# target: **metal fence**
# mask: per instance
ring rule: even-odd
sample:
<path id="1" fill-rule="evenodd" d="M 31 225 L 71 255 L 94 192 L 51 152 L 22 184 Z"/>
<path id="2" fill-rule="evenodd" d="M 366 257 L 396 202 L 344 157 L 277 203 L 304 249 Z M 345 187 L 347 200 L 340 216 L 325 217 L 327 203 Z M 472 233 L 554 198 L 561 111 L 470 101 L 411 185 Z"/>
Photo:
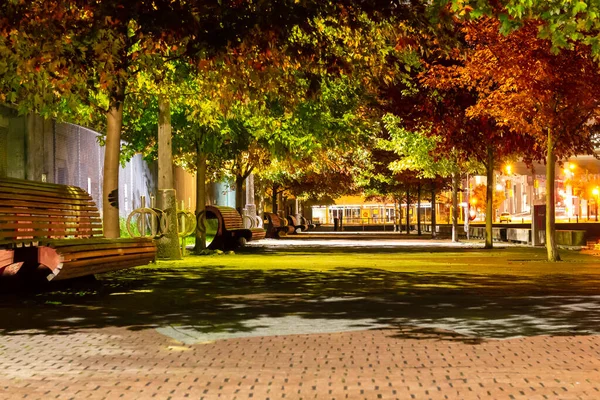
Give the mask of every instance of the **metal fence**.
<path id="1" fill-rule="evenodd" d="M 55 125 L 54 140 L 54 146 L 55 164 L 54 179 L 56 183 L 78 186 L 89 192 L 100 209 L 102 208 L 102 191 L 104 156 L 104 147 L 100 146 L 98 139 L 99 134 L 91 129 L 67 123 L 59 123 Z M 136 155 L 119 170 L 119 208 L 121 217 L 126 217 L 129 212 L 140 206 L 140 196 L 145 196 L 149 199 L 156 189 L 156 167 L 144 161 L 141 155 Z"/>

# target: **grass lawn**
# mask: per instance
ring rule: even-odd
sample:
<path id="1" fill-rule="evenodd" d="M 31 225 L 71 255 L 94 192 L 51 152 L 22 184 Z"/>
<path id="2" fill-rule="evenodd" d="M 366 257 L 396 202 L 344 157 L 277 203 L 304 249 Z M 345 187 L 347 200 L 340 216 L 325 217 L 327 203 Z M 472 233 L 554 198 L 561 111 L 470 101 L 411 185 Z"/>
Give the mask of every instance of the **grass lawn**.
<path id="1" fill-rule="evenodd" d="M 491 250 L 467 248 L 419 248 L 415 247 L 394 249 L 373 247 L 352 249 L 347 247 L 341 248 L 326 248 L 320 247 L 313 250 L 304 247 L 298 250 L 290 249 L 266 252 L 254 249 L 246 249 L 242 253 L 205 256 L 190 255 L 179 261 L 160 261 L 156 264 L 139 268 L 147 270 L 160 269 L 186 270 L 191 268 L 214 267 L 235 270 L 263 270 L 290 269 L 327 272 L 342 269 L 364 268 L 396 272 L 460 273 L 482 275 L 537 275 L 583 273 L 600 273 L 600 258 L 577 251 L 560 251 L 563 261 L 555 263 L 547 262 L 545 248 L 517 247 L 496 248 Z"/>

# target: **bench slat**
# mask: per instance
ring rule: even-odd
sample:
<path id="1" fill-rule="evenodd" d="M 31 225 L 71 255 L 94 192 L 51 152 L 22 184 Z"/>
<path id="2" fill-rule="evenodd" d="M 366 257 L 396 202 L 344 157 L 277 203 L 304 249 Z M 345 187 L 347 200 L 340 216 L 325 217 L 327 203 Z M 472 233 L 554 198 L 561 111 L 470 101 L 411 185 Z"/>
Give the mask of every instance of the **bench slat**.
<path id="1" fill-rule="evenodd" d="M 0 215 L 11 216 L 16 218 L 12 219 L 19 219 L 16 217 L 22 215 L 25 216 L 35 216 L 39 215 L 41 216 L 45 215 L 52 216 L 70 216 L 82 218 L 95 218 L 99 219 L 100 214 L 97 209 L 93 211 L 73 210 L 45 209 L 42 210 L 29 208 L 12 208 L 0 207 Z"/>
<path id="2" fill-rule="evenodd" d="M 153 243 L 153 240 L 148 238 L 121 238 L 115 239 L 107 238 L 103 238 L 99 238 L 87 239 L 75 239 L 77 238 L 69 239 L 40 239 L 40 245 L 56 248 L 63 247 L 84 245 L 89 244 L 93 245 L 104 244 L 108 245 L 111 244 L 118 244 L 127 245 L 135 243 Z"/>
<path id="3" fill-rule="evenodd" d="M 75 186 L 69 186 L 61 184 L 52 183 L 27 180 L 20 179 L 16 178 L 10 178 L 1 178 L 0 182 L 0 186 L 14 187 L 35 188 L 41 191 L 63 191 L 67 190 L 72 191 L 84 191 L 80 188 Z"/>
<path id="4" fill-rule="evenodd" d="M 100 218 L 93 217 L 79 216 L 60 216 L 38 215 L 8 215 L 0 214 L 0 221 L 5 222 L 23 221 L 40 222 L 63 222 L 61 221 L 76 222 L 81 221 L 82 224 L 95 223 L 101 224 Z"/>
<path id="5" fill-rule="evenodd" d="M 30 195 L 51 198 L 66 198 L 91 201 L 92 197 L 82 189 L 79 188 L 67 187 L 69 189 L 62 188 L 59 190 L 55 189 L 43 190 L 39 187 L 33 187 L 17 185 L 7 185 L 1 182 L 0 183 L 0 191 L 3 193 L 10 193 L 20 195 Z"/>
<path id="6" fill-rule="evenodd" d="M 37 196 L 52 199 L 68 198 L 75 200 L 92 200 L 92 197 L 86 192 L 82 190 L 60 190 L 44 191 L 37 188 L 9 186 L 0 184 L 0 189 L 2 193 L 7 194 Z"/>
<path id="7" fill-rule="evenodd" d="M 104 259 L 110 256 L 116 256 L 138 254 L 145 254 L 155 252 L 154 246 L 149 246 L 147 247 L 133 247 L 117 248 L 101 249 L 86 251 L 79 251 L 71 253 L 62 253 L 63 261 L 64 262 L 79 260 L 83 260 L 93 258 L 102 258 Z"/>
<path id="8" fill-rule="evenodd" d="M 60 230 L 65 230 L 72 227 L 78 228 L 80 227 L 86 230 L 97 229 L 102 229 L 102 224 L 97 222 L 79 221 L 48 221 L 44 223 L 39 220 L 37 221 L 29 221 L 19 223 L 19 222 L 8 223 L 0 225 L 0 231 L 8 231 L 16 229 L 42 229 L 47 228 L 53 231 Z"/>
<path id="9" fill-rule="evenodd" d="M 112 261 L 109 263 L 100 262 L 99 264 L 85 266 L 80 268 L 74 268 L 66 267 L 60 270 L 56 274 L 52 273 L 47 276 L 47 279 L 56 281 L 70 279 L 85 276 L 115 271 L 148 264 L 154 260 L 153 256 L 142 257 L 136 256 L 135 258 L 118 261 Z"/>
<path id="10" fill-rule="evenodd" d="M 25 229 L 17 231 L 0 231 L 0 240 L 9 238 L 16 239 L 21 239 L 36 238 L 40 239 L 45 238 L 71 237 L 84 236 L 88 236 L 88 237 L 97 235 L 102 236 L 102 229 L 78 229 L 75 231 L 68 231 L 64 229 L 51 230 L 43 230 L 38 228 L 37 230 L 26 231 Z"/>
<path id="11" fill-rule="evenodd" d="M 142 256 L 138 253 L 136 254 L 126 254 L 120 255 L 104 256 L 96 258 L 77 260 L 72 261 L 63 263 L 63 270 L 67 267 L 71 270 L 75 270 L 80 268 L 85 269 L 92 267 L 90 266 L 122 262 L 123 261 L 134 261 L 140 258 Z M 148 258 L 154 258 L 155 252 L 148 252 Z"/>
<path id="12" fill-rule="evenodd" d="M 15 197 L 4 197 L 0 196 L 0 201 L 4 207 L 8 206 L 13 207 L 22 207 L 26 209 L 42 210 L 49 209 L 62 209 L 82 211 L 98 211 L 97 207 L 89 203 L 91 202 L 67 201 L 69 200 L 64 201 L 56 200 L 51 202 L 44 198 L 23 198 L 23 196 Z"/>
<path id="13" fill-rule="evenodd" d="M 125 241 L 121 239 L 115 242 L 115 239 L 110 239 L 112 242 L 97 242 L 96 244 L 97 239 L 87 239 L 80 244 L 76 245 L 63 243 L 69 241 L 75 241 L 79 239 L 67 239 L 61 241 L 62 244 L 57 244 L 53 242 L 47 242 L 41 241 L 41 244 L 47 247 L 58 250 L 64 253 L 69 253 L 84 252 L 93 250 L 108 249 L 131 248 L 143 248 L 153 246 L 153 242 L 151 239 L 142 241 Z M 90 243 L 85 243 L 86 241 Z"/>

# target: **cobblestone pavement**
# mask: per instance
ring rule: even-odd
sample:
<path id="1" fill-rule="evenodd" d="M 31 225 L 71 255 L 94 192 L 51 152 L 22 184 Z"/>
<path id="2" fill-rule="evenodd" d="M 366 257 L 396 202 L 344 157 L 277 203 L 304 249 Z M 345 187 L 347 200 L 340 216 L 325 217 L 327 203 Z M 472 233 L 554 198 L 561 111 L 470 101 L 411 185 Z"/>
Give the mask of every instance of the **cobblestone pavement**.
<path id="1" fill-rule="evenodd" d="M 185 345 L 151 330 L 133 331 L 126 328 L 105 328 L 65 335 L 22 335 L 4 338 L 0 350 L 2 373 L 0 380 L 0 399 L 57 399 L 307 399 L 600 399 L 600 336 L 564 337 L 542 336 L 504 340 L 472 340 L 442 332 L 427 332 L 396 328 L 323 334 L 272 336 L 232 339 L 192 345 Z"/>
<path id="2" fill-rule="evenodd" d="M 217 265 L 169 267 L 161 264 L 151 269 L 134 269 L 50 293 L 0 297 L 0 399 L 331 399 L 600 399 L 600 275 L 595 264 L 582 259 L 547 273 L 537 262 L 516 251 L 505 256 L 513 262 L 499 273 L 478 272 L 478 267 L 457 271 L 454 267 L 423 269 L 392 271 L 374 268 L 337 268 L 325 270 L 224 268 Z M 298 258 L 316 248 L 297 249 Z M 342 253 L 351 252 L 351 245 L 340 243 Z M 272 249 L 257 258 L 264 261 Z M 378 251 L 368 255 L 377 262 Z"/>

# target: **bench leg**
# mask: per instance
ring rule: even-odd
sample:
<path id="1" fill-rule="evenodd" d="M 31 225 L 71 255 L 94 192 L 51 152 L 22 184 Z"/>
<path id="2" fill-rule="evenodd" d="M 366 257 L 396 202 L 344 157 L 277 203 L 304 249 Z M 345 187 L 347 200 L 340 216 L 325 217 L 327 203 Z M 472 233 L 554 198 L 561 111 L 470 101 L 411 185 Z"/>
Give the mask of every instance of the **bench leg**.
<path id="1" fill-rule="evenodd" d="M 38 247 L 38 263 L 48 268 L 55 274 L 62 268 L 62 258 L 55 249 L 43 246 Z"/>
<path id="2" fill-rule="evenodd" d="M 23 262 L 14 262 L 14 251 L 9 249 L 4 250 L 0 250 L 0 277 L 14 276 L 19 271 L 23 264 Z"/>

